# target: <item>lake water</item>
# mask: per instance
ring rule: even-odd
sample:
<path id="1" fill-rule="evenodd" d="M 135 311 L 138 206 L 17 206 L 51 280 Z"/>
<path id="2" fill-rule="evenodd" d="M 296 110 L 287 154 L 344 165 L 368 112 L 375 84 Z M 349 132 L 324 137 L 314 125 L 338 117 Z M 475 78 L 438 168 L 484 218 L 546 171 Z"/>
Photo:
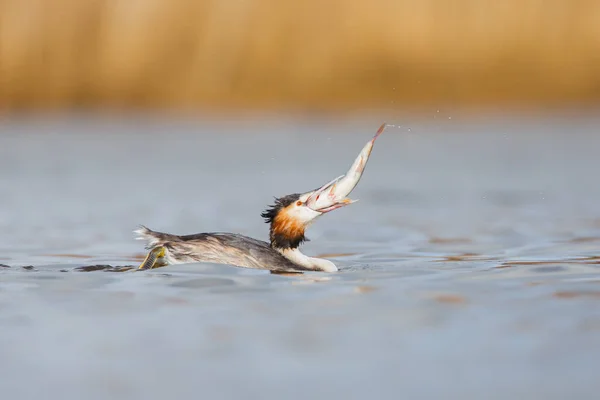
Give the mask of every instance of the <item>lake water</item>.
<path id="1" fill-rule="evenodd" d="M 437 115 L 433 118 L 387 118 L 389 123 L 404 123 L 404 129 L 388 128 L 376 145 L 362 180 L 351 196 L 360 202 L 324 216 L 308 230 L 304 253 L 328 257 L 342 269 L 337 274 L 311 273 L 293 277 L 220 265 L 189 264 L 141 272 L 112 269 L 84 272 L 76 267 L 95 265 L 136 266 L 144 255 L 143 244 L 134 240 L 131 231 L 142 223 L 153 229 L 182 234 L 209 231 L 230 231 L 266 240 L 268 228 L 259 216 L 272 197 L 312 189 L 343 173 L 380 124 L 382 119 L 243 119 L 230 121 L 128 117 L 16 117 L 0 122 L 0 263 L 9 266 L 0 268 L 0 389 L 6 399 L 161 399 L 202 398 L 295 399 L 319 398 L 492 399 L 595 399 L 600 389 L 598 370 L 600 354 L 600 119 L 582 115 L 528 118 L 512 116 L 472 119 Z"/>

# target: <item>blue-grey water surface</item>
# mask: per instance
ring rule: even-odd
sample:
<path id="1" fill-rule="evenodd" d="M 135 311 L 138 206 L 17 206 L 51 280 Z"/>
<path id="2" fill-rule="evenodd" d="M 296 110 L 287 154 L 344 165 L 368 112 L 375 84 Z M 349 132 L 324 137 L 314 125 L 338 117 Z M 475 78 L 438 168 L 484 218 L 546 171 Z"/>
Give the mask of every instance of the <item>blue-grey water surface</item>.
<path id="1" fill-rule="evenodd" d="M 293 277 L 220 265 L 190 264 L 144 272 L 104 270 L 84 272 L 75 268 L 88 265 L 137 266 L 143 253 L 143 243 L 134 240 L 131 231 L 143 223 L 153 229 L 182 234 L 206 231 L 229 231 L 266 239 L 268 229 L 259 214 L 273 197 L 313 189 L 344 172 L 382 121 L 378 120 L 241 119 L 234 121 L 109 117 L 11 118 L 0 122 L 0 265 L 0 300 L 0 391 L 5 399 L 175 399 L 192 398 L 305 399 L 309 398 L 502 399 L 595 399 L 600 389 L 598 368 L 600 361 L 600 120 L 585 116 L 524 118 L 510 116 L 475 119 L 436 117 L 387 121 L 406 127 L 388 129 L 377 143 L 362 180 L 351 196 L 360 202 L 325 216 L 308 229 L 304 253 L 328 257 L 341 267 L 337 274 L 311 273 Z"/>

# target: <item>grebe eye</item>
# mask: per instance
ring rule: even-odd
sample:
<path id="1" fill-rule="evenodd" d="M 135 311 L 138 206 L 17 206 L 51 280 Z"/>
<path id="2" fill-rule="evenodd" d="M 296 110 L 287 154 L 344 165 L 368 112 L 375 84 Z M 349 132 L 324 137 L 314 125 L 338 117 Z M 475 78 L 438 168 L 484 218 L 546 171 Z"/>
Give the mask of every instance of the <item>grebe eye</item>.
<path id="1" fill-rule="evenodd" d="M 300 201 L 297 201 L 296 205 L 299 206 L 303 205 L 302 204 L 302 201 L 298 200 Z"/>

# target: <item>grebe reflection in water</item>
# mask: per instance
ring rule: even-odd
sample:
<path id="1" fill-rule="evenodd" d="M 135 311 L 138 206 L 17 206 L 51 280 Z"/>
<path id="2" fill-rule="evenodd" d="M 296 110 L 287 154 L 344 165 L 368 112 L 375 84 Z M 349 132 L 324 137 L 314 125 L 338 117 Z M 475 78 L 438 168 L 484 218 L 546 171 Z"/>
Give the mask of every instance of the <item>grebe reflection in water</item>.
<path id="1" fill-rule="evenodd" d="M 149 253 L 138 269 L 150 269 L 167 265 L 200 262 L 218 263 L 241 267 L 277 271 L 315 271 L 334 272 L 339 269 L 329 260 L 307 256 L 300 252 L 299 247 L 305 240 L 305 228 L 323 214 L 356 202 L 346 198 L 358 183 L 365 168 L 376 139 L 385 130 L 385 122 L 380 127 L 375 135 L 364 147 L 346 174 L 339 177 L 317 189 L 303 194 L 292 194 L 275 199 L 274 204 L 261 214 L 270 227 L 269 243 L 239 234 L 227 233 L 201 233 L 183 236 L 152 231 L 144 226 L 135 231 L 138 240 L 147 240 Z"/>

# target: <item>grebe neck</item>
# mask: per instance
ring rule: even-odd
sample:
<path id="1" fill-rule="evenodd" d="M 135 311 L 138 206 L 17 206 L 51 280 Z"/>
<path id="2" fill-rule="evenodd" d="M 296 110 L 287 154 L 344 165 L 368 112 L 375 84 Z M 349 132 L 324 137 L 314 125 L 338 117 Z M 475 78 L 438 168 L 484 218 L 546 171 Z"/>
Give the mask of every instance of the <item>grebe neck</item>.
<path id="1" fill-rule="evenodd" d="M 286 258 L 296 264 L 308 269 L 316 271 L 333 272 L 339 271 L 335 264 L 328 260 L 314 257 L 310 257 L 305 255 L 297 248 L 286 248 L 284 249 L 278 248 L 275 249 Z"/>

